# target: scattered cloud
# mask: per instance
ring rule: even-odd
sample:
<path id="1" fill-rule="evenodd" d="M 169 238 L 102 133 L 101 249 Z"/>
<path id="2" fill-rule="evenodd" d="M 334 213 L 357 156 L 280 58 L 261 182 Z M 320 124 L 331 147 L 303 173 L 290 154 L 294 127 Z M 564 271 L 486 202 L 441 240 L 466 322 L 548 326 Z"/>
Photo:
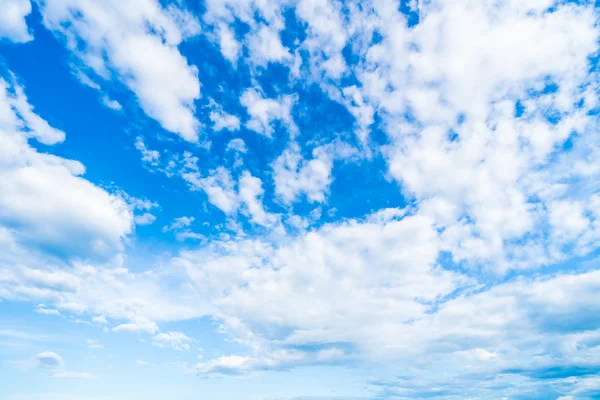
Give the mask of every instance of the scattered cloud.
<path id="1" fill-rule="evenodd" d="M 168 347 L 175 350 L 180 351 L 190 351 L 191 347 L 190 345 L 194 340 L 181 332 L 170 331 L 170 332 L 159 333 L 153 337 L 153 345 L 157 347 L 162 348 Z"/>

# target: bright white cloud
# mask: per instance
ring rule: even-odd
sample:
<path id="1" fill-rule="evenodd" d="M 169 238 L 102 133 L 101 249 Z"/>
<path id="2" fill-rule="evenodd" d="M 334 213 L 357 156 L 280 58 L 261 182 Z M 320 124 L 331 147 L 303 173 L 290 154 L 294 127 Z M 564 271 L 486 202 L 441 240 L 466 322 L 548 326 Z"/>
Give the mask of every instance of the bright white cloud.
<path id="1" fill-rule="evenodd" d="M 274 130 L 272 123 L 279 120 L 288 130 L 293 137 L 297 132 L 297 128 L 291 115 L 291 110 L 295 101 L 295 97 L 291 95 L 285 95 L 278 99 L 264 98 L 262 93 L 256 89 L 249 89 L 244 92 L 240 98 L 240 103 L 246 108 L 250 118 L 246 124 L 248 128 L 269 138 L 273 136 Z"/>
<path id="2" fill-rule="evenodd" d="M 237 139 L 233 139 L 228 143 L 227 147 L 227 151 L 234 151 L 240 153 L 245 153 L 247 152 L 247 148 L 245 143 L 243 139 L 235 138 Z"/>
<path id="3" fill-rule="evenodd" d="M 304 194 L 309 201 L 322 203 L 326 201 L 326 196 L 330 185 L 333 179 L 331 172 L 333 165 L 333 155 L 327 147 L 320 147 L 313 150 L 313 158 L 309 160 L 304 159 L 297 144 L 293 143 L 272 164 L 274 175 L 275 189 L 276 193 L 284 203 L 292 203 L 296 201 L 300 195 Z"/>
<path id="4" fill-rule="evenodd" d="M 281 62 L 290 61 L 292 57 L 287 48 L 285 48 L 281 42 L 278 31 L 270 26 L 262 25 L 258 30 L 258 31 L 250 35 L 248 39 L 248 45 L 251 56 L 251 61 L 256 64 L 264 67 L 270 62 Z"/>
<path id="5" fill-rule="evenodd" d="M 251 222 L 262 226 L 271 227 L 275 226 L 279 220 L 279 216 L 267 212 L 264 208 L 262 200 L 264 192 L 260 178 L 252 176 L 248 171 L 243 171 L 237 183 L 232 177 L 230 171 L 223 167 L 219 167 L 211 171 L 208 177 L 201 178 L 197 172 L 187 172 L 182 175 L 185 180 L 195 189 L 201 189 L 207 194 L 209 202 L 218 208 L 227 215 L 234 215 L 239 211 L 250 217 Z"/>
<path id="6" fill-rule="evenodd" d="M 265 211 L 262 200 L 264 192 L 262 185 L 262 181 L 258 178 L 251 175 L 248 171 L 244 171 L 239 181 L 239 197 L 241 202 L 245 205 L 246 211 L 252 222 L 262 226 L 272 226 L 276 224 L 279 219 L 277 215 L 271 214 Z"/>
<path id="7" fill-rule="evenodd" d="M 190 152 L 174 158 L 171 173 L 182 177 L 193 190 L 203 190 L 210 203 L 225 213 L 226 227 L 244 233 L 240 226 L 248 222 L 268 233 L 263 236 L 221 234 L 219 241 L 190 231 L 194 216 L 179 217 L 162 229 L 181 239 L 201 239 L 199 246 L 159 260 L 149 271 L 131 272 L 117 256 L 104 266 L 70 262 L 68 271 L 41 261 L 26 246 L 54 228 L 66 238 L 101 237 L 116 254 L 134 222 L 155 220 L 149 212 L 133 218 L 130 204 L 80 178 L 82 165 L 34 151 L 27 139 L 53 145 L 65 137 L 36 116 L 17 86 L 0 105 L 1 136 L 0 159 L 9 169 L 52 168 L 53 185 L 24 176 L 9 187 L 15 194 L 0 218 L 0 276 L 0 298 L 14 300 L 34 300 L 63 315 L 85 315 L 97 324 L 114 323 L 113 330 L 151 336 L 151 345 L 189 352 L 194 340 L 180 331 L 159 332 L 162 323 L 209 316 L 220 324 L 220 330 L 248 351 L 215 356 L 190 367 L 193 372 L 204 374 L 236 374 L 351 361 L 402 367 L 402 377 L 372 384 L 394 398 L 498 398 L 497 387 L 507 388 L 507 398 L 538 390 L 535 373 L 571 366 L 596 371 L 600 362 L 598 324 L 600 276 L 593 261 L 572 261 L 573 257 L 587 256 L 600 247 L 599 140 L 596 117 L 598 78 L 587 60 L 598 48 L 597 14 L 585 4 L 546 1 L 430 1 L 417 3 L 419 24 L 409 28 L 395 1 L 379 0 L 365 3 L 310 0 L 293 2 L 208 0 L 204 21 L 212 26 L 223 56 L 238 67 L 248 50 L 252 85 L 239 98 L 249 117 L 244 126 L 272 138 L 278 123 L 287 127 L 293 142 L 278 142 L 285 150 L 269 159 L 274 185 L 245 160 L 228 169 L 221 163 L 208 167 Z M 126 23 L 107 33 L 119 16 L 108 14 L 106 23 L 93 16 L 105 5 L 86 5 L 81 21 L 66 15 L 53 16 L 47 0 L 45 14 L 49 21 L 72 21 L 75 26 L 55 28 L 93 45 L 79 57 L 100 76 L 114 69 L 137 96 L 148 113 L 191 141 L 189 120 L 198 91 L 196 74 L 176 48 L 182 39 L 195 30 L 193 17 L 144 2 L 143 19 L 126 14 Z M 385 178 L 399 185 L 408 208 L 375 210 L 363 218 L 342 220 L 313 227 L 317 220 L 335 217 L 335 208 L 298 215 L 269 213 L 267 195 L 291 211 L 301 201 L 326 204 L 334 177 L 334 161 L 354 157 L 366 162 L 382 155 Z M 289 65 L 300 59 L 294 85 L 317 83 L 329 97 L 346 107 L 355 120 L 354 130 L 360 151 L 319 136 L 303 137 L 294 122 L 292 109 L 302 96 L 276 95 L 269 99 L 259 84 L 261 67 L 277 62 Z M 63 181 L 77 181 L 82 194 L 58 217 L 54 208 L 27 221 L 29 212 L 19 210 L 24 199 L 50 196 L 50 204 L 68 201 L 51 197 Z M 281 44 L 283 12 L 290 6 L 307 33 L 293 54 Z M 239 131 L 242 121 L 212 103 L 209 117 L 216 130 Z M 576 397 L 598 383 L 590 376 L 560 381 L 563 398 Z M 227 144 L 228 158 L 254 153 L 238 137 Z M 158 165 L 161 153 L 147 149 L 140 137 L 135 144 L 147 164 Z M 143 52 L 150 54 L 150 60 L 172 56 L 177 67 L 133 59 Z M 244 39 L 235 37 L 233 25 L 241 21 L 250 28 Z M 185 117 L 174 122 L 155 109 L 163 107 Z M 171 76 L 190 81 L 171 91 Z M 281 219 L 297 230 L 287 236 L 281 228 Z M 149 22 L 157 34 L 140 30 L 140 21 Z M 15 190 L 33 181 L 44 189 Z M 471 384 L 481 376 L 491 389 Z M 170 80 L 147 83 L 165 72 Z M 565 264 L 531 273 L 532 267 Z M 383 137 L 370 134 L 376 121 Z M 98 225 L 79 222 L 93 215 Z M 95 201 L 92 207 L 82 207 L 79 200 Z M 573 145 L 567 152 L 561 149 L 570 137 Z M 113 45 L 117 33 L 127 44 Z M 149 45 L 129 52 L 139 42 Z"/>
<path id="8" fill-rule="evenodd" d="M 199 33 L 199 24 L 192 15 L 173 6 L 164 9 L 156 0 L 142 0 L 124 10 L 117 0 L 103 2 L 43 0 L 40 4 L 45 26 L 64 37 L 67 47 L 91 70 L 104 79 L 109 79 L 114 72 L 127 87 L 135 93 L 143 110 L 168 130 L 178 134 L 186 141 L 197 142 L 199 123 L 194 115 L 194 101 L 200 97 L 200 86 L 197 69 L 189 64 L 176 47 L 188 37 Z M 78 45 L 79 41 L 85 43 L 84 49 Z"/>
<path id="9" fill-rule="evenodd" d="M 136 139 L 135 147 L 142 155 L 142 161 L 146 162 L 152 166 L 159 166 L 160 154 L 157 150 L 151 150 L 147 148 L 142 137 L 138 136 Z"/>
<path id="10" fill-rule="evenodd" d="M 33 37 L 29 31 L 25 18 L 31 13 L 31 5 L 30 0 L 4 0 L 0 5 L 0 38 L 4 37 L 14 42 L 19 43 L 27 42 L 33 39 Z"/>
<path id="11" fill-rule="evenodd" d="M 78 162 L 39 152 L 29 145 L 28 138 L 34 138 L 44 144 L 51 145 L 63 141 L 65 136 L 63 132 L 49 126 L 47 122 L 33 112 L 33 108 L 28 102 L 21 87 L 0 78 L 0 225 L 8 228 L 16 241 L 54 250 L 69 255 L 105 257 L 111 256 L 122 248 L 122 239 L 132 231 L 132 215 L 124 201 L 119 197 L 111 194 L 84 179 L 85 168 Z M 15 90 L 13 95 L 8 90 Z"/>
<path id="12" fill-rule="evenodd" d="M 122 105 L 117 101 L 108 97 L 109 96 L 103 96 L 102 99 L 103 104 L 107 107 L 113 110 L 118 111 L 122 110 Z"/>
<path id="13" fill-rule="evenodd" d="M 219 24 L 218 29 L 218 35 L 219 45 L 222 53 L 225 58 L 235 65 L 237 61 L 241 49 L 241 45 L 236 39 L 233 30 L 228 26 L 224 24 Z"/>
<path id="14" fill-rule="evenodd" d="M 134 217 L 134 221 L 136 225 L 151 225 L 156 219 L 156 218 L 153 214 L 149 213 L 145 213 L 141 215 L 139 215 Z"/>
<path id="15" fill-rule="evenodd" d="M 236 131 L 240 129 L 240 121 L 238 117 L 224 112 L 222 108 L 215 106 L 215 110 L 210 112 L 209 117 L 213 124 L 213 129 L 217 132 L 225 129 L 231 131 Z"/>

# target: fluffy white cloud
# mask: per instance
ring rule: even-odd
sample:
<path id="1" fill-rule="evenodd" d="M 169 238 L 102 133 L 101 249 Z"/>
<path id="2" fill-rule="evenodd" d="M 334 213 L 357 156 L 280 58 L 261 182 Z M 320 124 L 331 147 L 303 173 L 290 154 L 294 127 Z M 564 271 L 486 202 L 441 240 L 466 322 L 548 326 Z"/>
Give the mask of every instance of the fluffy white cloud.
<path id="1" fill-rule="evenodd" d="M 271 138 L 274 131 L 272 124 L 275 121 L 280 121 L 288 130 L 293 137 L 297 132 L 297 128 L 291 115 L 291 110 L 295 101 L 295 97 L 291 95 L 286 95 L 276 99 L 264 98 L 262 93 L 258 90 L 253 88 L 245 91 L 240 98 L 240 103 L 246 108 L 250 118 L 245 125 L 250 129 Z"/>
<path id="2" fill-rule="evenodd" d="M 195 188 L 202 189 L 207 195 L 211 204 L 217 207 L 226 214 L 230 214 L 235 212 L 239 206 L 236 192 L 235 191 L 235 183 L 231 176 L 230 172 L 225 167 L 219 167 L 210 172 L 209 176 L 203 178 L 199 177 L 198 173 L 186 173 L 182 176 Z"/>
<path id="3" fill-rule="evenodd" d="M 85 168 L 78 162 L 39 152 L 29 145 L 28 139 L 32 138 L 46 145 L 56 144 L 64 140 L 65 136 L 63 132 L 49 126 L 47 122 L 34 113 L 21 87 L 0 78 L 0 225 L 7 229 L 6 233 L 15 241 L 22 244 L 32 244 L 40 248 L 59 252 L 68 256 L 105 257 L 111 256 L 122 248 L 122 240 L 132 229 L 133 218 L 126 204 L 120 197 L 111 194 L 82 178 Z"/>
<path id="4" fill-rule="evenodd" d="M 64 37 L 66 45 L 81 61 L 88 68 L 104 79 L 109 79 L 114 72 L 124 84 L 135 93 L 143 110 L 168 130 L 178 134 L 187 141 L 197 142 L 199 123 L 194 115 L 194 101 L 200 97 L 200 85 L 195 66 L 190 66 L 177 47 L 185 38 L 199 33 L 199 24 L 193 16 L 173 5 L 164 9 L 156 0 L 142 0 L 124 9 L 117 0 L 106 1 L 100 3 L 83 0 L 60 1 L 56 0 L 41 0 L 40 4 L 45 26 Z M 83 47 L 77 44 L 86 43 Z"/>
<path id="5" fill-rule="evenodd" d="M 247 148 L 245 143 L 243 139 L 242 139 L 237 138 L 230 141 L 227 146 L 227 151 L 235 151 L 241 153 L 245 153 L 247 152 Z"/>
<path id="6" fill-rule="evenodd" d="M 31 5 L 30 0 L 5 0 L 0 5 L 0 38 L 4 37 L 14 42 L 19 43 L 27 42 L 33 39 L 33 37 L 29 31 L 27 25 L 25 18 L 31 13 Z"/>
<path id="7" fill-rule="evenodd" d="M 310 85 L 316 80 L 331 98 L 346 106 L 356 120 L 355 130 L 364 153 L 322 144 L 321 137 L 305 138 L 314 149 L 308 158 L 294 141 L 272 162 L 275 196 L 287 207 L 304 196 L 309 202 L 326 203 L 333 176 L 333 163 L 339 157 L 384 155 L 389 179 L 398 181 L 409 208 L 381 210 L 362 219 L 339 221 L 308 230 L 310 219 L 319 220 L 320 208 L 308 216 L 282 217 L 299 231 L 287 236 L 279 229 L 281 216 L 265 210 L 263 181 L 249 171 L 221 166 L 205 172 L 191 153 L 185 153 L 177 171 L 193 189 L 205 191 L 209 202 L 224 212 L 230 225 L 239 214 L 268 231 L 266 237 L 222 236 L 220 241 L 204 241 L 197 249 L 180 252 L 173 260 L 159 260 L 156 267 L 136 274 L 124 268 L 122 259 L 100 267 L 74 262 L 69 270 L 36 262 L 23 246 L 23 233 L 32 237 L 35 228 L 6 226 L 0 229 L 0 246 L 11 250 L 0 253 L 0 298 L 42 301 L 61 313 L 92 316 L 95 323 L 115 323 L 113 330 L 152 335 L 152 345 L 188 351 L 193 340 L 181 332 L 159 333 L 161 323 L 210 315 L 233 340 L 249 349 L 246 353 L 212 358 L 191 367 L 197 373 L 233 374 L 357 360 L 403 368 L 398 380 L 374 383 L 390 398 L 498 398 L 498 387 L 506 397 L 535 393 L 542 385 L 533 378 L 546 368 L 555 371 L 571 366 L 595 372 L 600 364 L 597 261 L 568 264 L 569 272 L 520 271 L 588 255 L 600 246 L 599 139 L 596 120 L 598 80 L 587 59 L 597 51 L 598 30 L 596 13 L 584 4 L 546 1 L 430 1 L 419 4 L 419 24 L 409 28 L 395 1 L 380 0 L 363 3 L 311 0 L 292 2 L 208 0 L 205 20 L 214 25 L 223 55 L 235 65 L 245 43 L 255 65 L 291 61 L 291 53 L 281 45 L 282 9 L 291 5 L 308 32 L 298 51 L 309 51 Z M 250 116 L 245 126 L 267 136 L 273 136 L 276 122 L 286 125 L 293 138 L 297 132 L 291 113 L 296 98 L 289 96 L 266 98 L 255 79 L 239 100 Z M 26 145 L 27 138 L 50 144 L 64 140 L 64 134 L 47 126 L 18 101 L 18 89 L 0 112 L 8 126 L 27 125 L 16 148 L 43 158 Z M 569 398 L 599 384 L 590 377 L 550 382 Z M 219 129 L 239 130 L 240 120 L 215 107 L 209 117 Z M 165 228 L 183 238 L 198 235 L 188 230 L 194 217 L 181 217 Z M 76 179 L 77 164 L 43 155 L 44 163 L 70 168 L 65 179 Z M 377 119 L 386 136 L 386 145 L 380 147 L 368 131 Z M 238 43 L 231 25 L 238 20 L 248 24 L 250 32 Z M 233 139 L 226 148 L 242 154 L 248 149 L 241 139 Z M 0 151 L 9 162 L 17 163 L 7 139 Z M 151 163 L 160 159 L 142 144 L 138 148 Z M 356 58 L 347 65 L 341 51 L 347 46 Z M 129 230 L 116 230 L 114 250 Z M 569 138 L 574 142 L 568 151 L 560 151 Z M 164 42 L 174 51 L 179 40 Z M 508 280 L 502 273 L 510 269 L 515 273 Z M 78 26 L 63 30 L 83 32 Z"/>
<path id="8" fill-rule="evenodd" d="M 206 177 L 200 177 L 199 172 L 186 172 L 182 174 L 183 178 L 195 189 L 201 189 L 207 194 L 209 202 L 221 210 L 227 215 L 234 215 L 239 211 L 249 216 L 252 223 L 267 227 L 271 227 L 277 224 L 279 220 L 279 216 L 267 212 L 264 208 L 262 202 L 263 193 L 262 182 L 259 178 L 253 176 L 247 171 L 243 171 L 237 183 L 231 175 L 230 171 L 223 167 L 219 167 L 214 170 L 210 171 L 210 175 Z"/>
<path id="9" fill-rule="evenodd" d="M 157 151 L 148 149 L 145 144 L 142 137 L 138 136 L 136 139 L 135 147 L 142 155 L 142 161 L 143 161 L 153 166 L 158 166 L 159 161 L 160 157 L 160 153 Z"/>
<path id="10" fill-rule="evenodd" d="M 231 131 L 236 131 L 240 129 L 240 121 L 238 117 L 224 112 L 221 107 L 215 106 L 215 110 L 211 111 L 209 115 L 210 120 L 213 122 L 213 129 L 217 132 L 225 129 Z"/>
<path id="11" fill-rule="evenodd" d="M 248 45 L 251 56 L 251 61 L 256 64 L 264 67 L 270 62 L 280 62 L 290 61 L 292 57 L 288 49 L 282 45 L 279 35 L 280 35 L 279 31 L 270 26 L 262 25 L 257 32 L 251 35 L 248 40 Z"/>
<path id="12" fill-rule="evenodd" d="M 102 97 L 102 103 L 107 107 L 113 110 L 118 111 L 122 110 L 122 105 L 117 101 L 113 99 L 111 99 L 107 96 L 106 95 Z"/>
<path id="13" fill-rule="evenodd" d="M 153 214 L 149 213 L 145 213 L 141 215 L 139 215 L 134 217 L 134 221 L 136 225 L 151 225 L 156 219 L 156 218 Z"/>
<path id="14" fill-rule="evenodd" d="M 241 45 L 236 39 L 233 30 L 226 25 L 221 23 L 218 27 L 218 35 L 219 45 L 222 53 L 225 58 L 235 65 L 237 61 L 241 49 Z"/>
<path id="15" fill-rule="evenodd" d="M 248 171 L 244 171 L 239 181 L 239 197 L 241 202 L 245 207 L 245 211 L 249 216 L 252 222 L 262 226 L 274 226 L 279 220 L 279 216 L 266 212 L 263 206 L 262 198 L 264 193 L 262 186 L 262 181 L 258 178 L 251 175 Z"/>
<path id="16" fill-rule="evenodd" d="M 300 148 L 296 143 L 292 143 L 272 164 L 274 175 L 275 189 L 276 193 L 284 203 L 292 203 L 296 201 L 300 195 L 304 194 L 310 202 L 325 202 L 329 187 L 333 179 L 331 172 L 333 167 L 333 155 L 330 148 L 326 146 L 319 147 L 313 150 L 313 158 L 309 160 L 304 159 L 300 152 Z"/>
<path id="17" fill-rule="evenodd" d="M 405 16 L 388 1 L 375 1 L 372 8 L 352 8 L 344 29 L 356 37 L 353 49 L 362 61 L 352 68 L 360 83 L 347 88 L 327 87 L 331 96 L 346 105 L 357 121 L 359 140 L 368 144 L 368 131 L 375 111 L 382 117 L 390 143 L 383 148 L 391 176 L 401 184 L 405 196 L 414 201 L 423 213 L 432 217 L 443 232 L 445 246 L 455 260 L 502 269 L 517 269 L 550 263 L 564 258 L 568 246 L 548 231 L 547 226 L 566 210 L 562 205 L 579 203 L 592 192 L 574 194 L 556 189 L 561 185 L 588 178 L 575 173 L 567 178 L 556 173 L 567 160 L 553 156 L 571 135 L 595 136 L 595 121 L 587 114 L 597 103 L 589 90 L 598 86 L 595 74 L 589 74 L 588 57 L 596 52 L 598 32 L 593 11 L 585 5 L 560 4 L 551 9 L 552 2 L 544 1 L 532 3 L 509 1 L 498 3 L 463 0 L 452 2 L 433 1 L 419 5 L 419 22 L 414 28 L 407 28 Z M 571 237 L 581 255 L 595 240 L 595 230 L 590 230 L 583 240 L 572 230 Z M 591 226 L 591 219 L 580 214 L 577 227 Z M 382 39 L 375 43 L 367 40 L 375 31 Z M 546 89 L 553 84 L 558 90 Z"/>
<path id="18" fill-rule="evenodd" d="M 392 324 L 401 325 L 424 315 L 436 302 L 467 282 L 461 275 L 440 268 L 436 263 L 441 244 L 430 219 L 420 216 L 408 216 L 402 219 L 379 217 L 372 221 L 359 222 L 352 221 L 345 224 L 328 226 L 277 246 L 258 241 L 226 242 L 211 249 L 183 253 L 176 262 L 177 267 L 185 268 L 199 291 L 211 294 L 220 308 L 224 326 L 239 340 L 259 349 L 269 348 L 275 342 L 294 346 L 309 345 L 316 343 L 350 343 L 366 350 L 373 335 L 380 335 Z M 308 360 L 314 360 L 315 355 L 307 354 Z M 269 357 L 259 353 L 256 357 Z M 220 368 L 212 365 L 209 370 Z"/>

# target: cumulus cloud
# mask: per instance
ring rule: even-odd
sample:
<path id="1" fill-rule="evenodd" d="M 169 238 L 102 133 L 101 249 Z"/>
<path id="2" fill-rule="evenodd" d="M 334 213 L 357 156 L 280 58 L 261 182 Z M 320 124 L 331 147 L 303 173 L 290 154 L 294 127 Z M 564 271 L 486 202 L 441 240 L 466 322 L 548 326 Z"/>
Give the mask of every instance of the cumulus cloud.
<path id="1" fill-rule="evenodd" d="M 297 132 L 297 128 L 291 115 L 291 110 L 295 101 L 294 95 L 285 95 L 278 99 L 265 98 L 259 90 L 253 88 L 245 90 L 240 99 L 240 103 L 245 107 L 250 118 L 246 124 L 248 128 L 269 138 L 273 136 L 274 130 L 272 123 L 275 121 L 281 122 L 288 130 L 293 137 Z"/>
<path id="2" fill-rule="evenodd" d="M 273 144 L 257 161 L 245 159 L 230 169 L 222 162 L 184 152 L 169 172 L 182 178 L 225 215 L 227 227 L 258 226 L 266 235 L 242 234 L 209 239 L 189 230 L 201 217 L 181 216 L 162 229 L 183 238 L 202 238 L 199 245 L 167 255 L 148 270 L 132 272 L 117 258 L 110 266 L 71 262 L 68 270 L 37 260 L 28 245 L 65 247 L 59 236 L 103 240 L 114 255 L 133 224 L 153 220 L 152 213 L 132 217 L 127 201 L 83 180 L 81 164 L 34 151 L 27 139 L 51 145 L 63 141 L 65 135 L 36 116 L 18 87 L 6 91 L 1 121 L 7 133 L 0 155 L 9 170 L 52 169 L 55 185 L 44 186 L 46 175 L 36 181 L 25 174 L 6 186 L 17 194 L 9 201 L 0 199 L 0 247 L 11 250 L 0 253 L 0 295 L 3 299 L 43 301 L 43 310 L 92 316 L 96 324 L 114 323 L 113 331 L 149 335 L 152 346 L 190 352 L 193 339 L 179 331 L 160 332 L 163 323 L 210 316 L 241 350 L 204 359 L 189 369 L 199 374 L 248 374 L 310 365 L 354 363 L 389 367 L 395 378 L 368 381 L 377 398 L 509 398 L 526 395 L 535 398 L 592 398 L 597 392 L 600 280 L 593 254 L 600 245 L 600 220 L 597 71 L 590 60 L 598 51 L 597 13 L 590 4 L 544 0 L 475 1 L 471 0 L 410 2 L 412 18 L 394 1 L 343 2 L 319 0 L 237 2 L 208 0 L 203 18 L 225 58 L 241 70 L 241 61 L 249 62 L 250 78 L 239 97 L 248 117 L 233 116 L 211 103 L 209 118 L 215 131 L 250 129 L 273 140 L 225 137 L 227 157 L 250 157 L 256 139 Z M 90 50 L 73 50 L 100 78 L 115 72 L 136 94 L 147 113 L 188 140 L 194 140 L 197 124 L 192 111 L 200 90 L 195 72 L 176 47 L 195 30 L 194 17 L 148 2 L 142 17 L 107 16 L 106 23 L 95 16 L 105 5 L 82 7 L 79 20 L 47 0 L 43 8 L 46 24 L 70 38 L 84 38 Z M 399 191 L 391 198 L 407 207 L 373 210 L 360 217 L 347 217 L 340 204 L 330 204 L 329 212 L 309 203 L 329 203 L 338 159 L 352 158 L 383 164 L 373 170 Z M 292 90 L 319 90 L 348 110 L 349 132 L 332 133 L 325 127 L 309 137 L 299 130 L 300 120 L 291 116 L 296 104 L 307 99 L 288 93 Z M 78 200 L 37 214 L 34 222 L 21 207 L 24 199 L 50 198 L 36 208 L 68 201 L 53 201 L 56 187 L 64 181 L 78 183 L 64 189 L 84 200 L 95 199 L 93 213 Z M 294 81 L 284 89 L 265 83 L 264 72 L 287 65 Z M 295 17 L 302 32 L 289 50 L 282 44 L 286 19 Z M 163 56 L 175 65 L 148 62 L 157 69 L 148 72 L 137 52 L 127 51 L 139 42 L 152 61 Z M 135 143 L 145 163 L 158 165 L 161 153 L 148 149 L 140 137 Z M 303 211 L 301 215 L 271 213 L 270 206 Z M 292 139 L 274 137 L 279 123 L 287 129 Z M 84 223 L 72 216 L 79 217 L 100 216 L 95 223 Z M 291 235 L 281 229 L 281 219 L 296 229 Z M 255 169 L 261 163 L 271 167 L 272 175 Z M 390 193 L 373 190 L 368 200 Z M 240 22 L 248 31 L 242 35 L 234 29 Z M 341 137 L 361 149 L 340 145 Z M 112 46 L 117 35 L 126 43 Z"/>
<path id="3" fill-rule="evenodd" d="M 156 218 L 153 214 L 149 213 L 145 213 L 141 215 L 139 215 L 134 217 L 134 222 L 138 225 L 151 225 L 156 219 Z"/>
<path id="4" fill-rule="evenodd" d="M 266 211 L 263 205 L 262 199 L 264 192 L 261 179 L 254 176 L 248 171 L 243 171 L 237 183 L 233 178 L 230 171 L 223 167 L 219 167 L 209 172 L 209 176 L 201 178 L 198 172 L 186 172 L 181 176 L 195 189 L 201 189 L 207 194 L 209 202 L 218 208 L 227 215 L 234 215 L 239 211 L 250 217 L 251 222 L 262 226 L 271 227 L 278 223 L 279 217 L 275 214 L 270 213 Z"/>
<path id="5" fill-rule="evenodd" d="M 33 245 L 71 255 L 106 258 L 113 255 L 122 248 L 122 239 L 132 231 L 133 218 L 126 204 L 119 196 L 109 193 L 83 178 L 85 168 L 81 163 L 37 151 L 27 142 L 30 138 L 50 146 L 65 140 L 65 133 L 53 128 L 33 111 L 21 87 L 0 78 L 0 139 L 3 144 L 0 154 L 0 225 L 9 229 L 8 233 L 17 243 Z"/>
<path id="6" fill-rule="evenodd" d="M 156 0 L 144 0 L 127 10 L 123 10 L 118 1 L 95 3 L 77 0 L 64 1 L 44 0 L 39 2 L 45 26 L 63 37 L 66 45 L 88 69 L 103 79 L 109 79 L 113 73 L 136 95 L 141 107 L 151 117 L 155 119 L 166 129 L 180 135 L 184 140 L 197 142 L 199 123 L 194 115 L 194 101 L 200 97 L 200 84 L 196 67 L 190 65 L 176 47 L 184 40 L 198 33 L 200 25 L 193 16 L 173 5 L 164 9 Z M 116 108 L 117 103 L 108 103 Z M 83 47 L 76 44 L 85 43 Z"/>
<path id="7" fill-rule="evenodd" d="M 252 56 L 251 61 L 258 65 L 265 66 L 270 62 L 281 62 L 290 61 L 292 57 L 288 50 L 282 44 L 279 36 L 279 32 L 271 26 L 262 25 L 254 34 L 250 35 L 248 42 L 249 51 Z"/>
<path id="8" fill-rule="evenodd" d="M 326 197 L 329 187 L 333 180 L 332 173 L 334 155 L 328 146 L 319 147 L 313 150 L 313 158 L 309 160 L 304 159 L 300 152 L 300 148 L 296 143 L 292 143 L 272 164 L 274 174 L 275 190 L 277 195 L 281 198 L 284 203 L 291 203 L 296 201 L 300 195 L 305 195 L 310 202 L 317 202 L 321 203 L 326 202 Z"/>
<path id="9" fill-rule="evenodd" d="M 245 153 L 247 152 L 247 148 L 245 143 L 243 139 L 235 138 L 237 139 L 232 139 L 228 144 L 226 149 L 228 150 L 226 151 L 234 151 L 240 153 Z"/>
<path id="10" fill-rule="evenodd" d="M 211 111 L 209 117 L 213 124 L 213 130 L 217 131 L 225 130 L 236 131 L 240 129 L 240 121 L 237 116 L 226 113 L 221 109 L 217 109 L 219 110 Z"/>
<path id="11" fill-rule="evenodd" d="M 27 42 L 33 39 L 33 37 L 29 31 L 25 18 L 31 13 L 31 5 L 30 0 L 5 0 L 0 5 L 0 36 L 17 43 L 22 43 Z"/>

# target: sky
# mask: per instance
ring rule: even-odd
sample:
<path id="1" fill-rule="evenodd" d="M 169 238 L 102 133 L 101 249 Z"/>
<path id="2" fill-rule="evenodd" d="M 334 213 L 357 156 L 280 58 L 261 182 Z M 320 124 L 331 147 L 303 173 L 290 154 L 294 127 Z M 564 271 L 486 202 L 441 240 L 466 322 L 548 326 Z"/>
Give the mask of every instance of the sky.
<path id="1" fill-rule="evenodd" d="M 587 0 L 0 0 L 0 398 L 10 400 L 240 400 L 531 399 L 578 400 L 600 399 L 600 133 L 599 6 Z"/>

